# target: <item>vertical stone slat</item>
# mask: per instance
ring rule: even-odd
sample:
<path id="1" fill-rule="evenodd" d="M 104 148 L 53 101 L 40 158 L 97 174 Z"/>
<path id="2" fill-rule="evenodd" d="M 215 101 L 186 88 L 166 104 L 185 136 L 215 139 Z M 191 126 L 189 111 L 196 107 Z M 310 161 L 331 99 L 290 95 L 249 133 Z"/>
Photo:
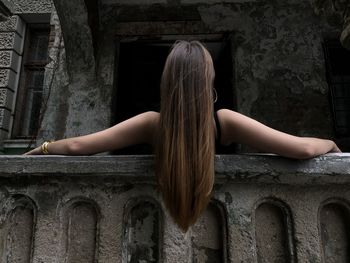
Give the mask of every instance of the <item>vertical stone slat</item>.
<path id="1" fill-rule="evenodd" d="M 331 263 L 335 263 L 350 262 L 350 231 L 349 222 L 350 218 L 348 209 L 342 205 L 335 203 L 330 203 L 323 206 L 320 211 L 320 226 L 321 232 L 324 262 Z"/>
<path id="2" fill-rule="evenodd" d="M 32 248 L 33 233 L 34 223 L 34 211 L 30 206 L 26 206 L 20 205 L 21 206 L 16 206 L 12 212 L 8 222 L 10 224 L 6 244 L 6 262 L 17 263 L 26 263 L 31 262 Z"/>
<path id="3" fill-rule="evenodd" d="M 314 205 L 314 201 L 309 200 L 313 200 L 313 196 L 309 196 L 307 193 L 303 197 L 298 199 L 296 206 L 292 208 L 294 219 L 295 238 L 297 262 L 307 262 L 322 263 L 321 252 L 321 248 L 320 244 L 321 240 L 319 235 L 318 218 L 318 207 Z"/>
<path id="4" fill-rule="evenodd" d="M 67 247 L 67 263 L 84 263 L 95 262 L 96 252 L 97 230 L 97 224 L 98 216 L 94 207 L 90 203 L 82 203 L 74 204 L 70 209 L 68 213 L 68 219 L 67 236 L 68 240 Z"/>
<path id="5" fill-rule="evenodd" d="M 38 263 L 42 262 L 49 263 L 56 263 L 58 258 L 64 259 L 64 254 L 59 253 L 61 229 L 59 219 L 57 212 L 58 212 L 59 196 L 53 187 L 52 187 L 45 184 L 41 185 L 35 185 L 34 189 L 30 189 L 29 192 L 35 201 L 37 208 L 36 222 L 34 242 L 33 262 Z"/>
<path id="6" fill-rule="evenodd" d="M 228 217 L 227 221 L 228 229 L 228 245 L 230 262 L 234 263 L 237 262 L 256 262 L 255 243 L 255 238 L 252 214 L 256 196 L 254 195 L 257 193 L 248 193 L 244 191 L 243 187 L 233 187 L 224 193 L 227 196 L 229 196 L 230 202 L 226 203 L 228 211 Z"/>
<path id="7" fill-rule="evenodd" d="M 191 239 L 189 232 L 183 233 L 179 228 L 174 222 L 166 210 L 165 209 L 164 234 L 164 263 L 175 263 L 182 262 L 186 263 L 191 262 L 192 258 Z"/>
<path id="8" fill-rule="evenodd" d="M 123 259 L 123 248 L 125 244 L 123 232 L 124 228 L 123 214 L 125 205 L 127 201 L 127 195 L 121 194 L 122 190 L 113 193 L 107 192 L 104 200 L 99 199 L 99 211 L 101 215 L 99 222 L 98 232 L 99 232 L 99 243 L 97 262 L 119 262 L 124 263 Z M 123 188 L 123 186 L 114 188 L 113 189 L 119 189 L 118 190 Z"/>
<path id="9" fill-rule="evenodd" d="M 264 263 L 273 262 L 290 262 L 290 253 L 288 247 L 288 228 L 286 224 L 287 220 L 283 211 L 280 207 L 271 203 L 267 202 L 262 204 L 256 209 L 255 216 L 256 239 L 257 253 L 258 262 Z"/>
<path id="10" fill-rule="evenodd" d="M 141 201 L 131 208 L 127 220 L 125 228 L 124 237 L 126 244 L 126 250 L 124 253 L 124 261 L 129 263 L 144 262 L 162 262 L 161 249 L 162 236 L 160 232 L 162 228 L 161 223 L 162 218 L 159 206 L 150 201 Z"/>
<path id="11" fill-rule="evenodd" d="M 225 235 L 226 221 L 218 206 L 212 202 L 192 228 L 191 231 L 192 251 L 193 263 L 220 263 L 227 262 L 226 255 L 225 250 L 224 252 L 226 238 Z"/>

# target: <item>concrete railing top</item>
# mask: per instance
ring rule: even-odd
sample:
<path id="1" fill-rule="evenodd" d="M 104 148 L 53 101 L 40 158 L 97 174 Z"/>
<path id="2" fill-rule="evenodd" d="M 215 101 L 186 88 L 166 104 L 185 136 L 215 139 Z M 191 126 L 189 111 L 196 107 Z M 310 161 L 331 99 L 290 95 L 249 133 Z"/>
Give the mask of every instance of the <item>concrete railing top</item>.
<path id="1" fill-rule="evenodd" d="M 254 183 L 293 184 L 350 184 L 350 153 L 344 153 L 340 154 L 328 154 L 308 160 L 294 160 L 273 155 L 217 155 L 215 160 L 216 184 L 224 183 L 228 181 Z M 146 181 L 154 181 L 154 156 L 141 156 L 132 155 L 128 156 L 13 156 L 0 156 L 0 178 L 11 177 L 33 176 L 38 177 L 89 177 L 93 178 L 108 177 L 123 181 L 131 182 Z"/>

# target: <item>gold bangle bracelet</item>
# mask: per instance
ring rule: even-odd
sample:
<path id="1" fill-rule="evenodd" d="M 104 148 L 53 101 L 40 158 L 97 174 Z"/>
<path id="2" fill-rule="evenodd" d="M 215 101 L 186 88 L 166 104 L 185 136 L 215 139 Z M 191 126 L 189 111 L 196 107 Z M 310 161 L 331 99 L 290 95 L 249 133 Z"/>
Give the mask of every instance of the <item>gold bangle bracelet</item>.
<path id="1" fill-rule="evenodd" d="M 49 154 L 48 147 L 49 144 L 53 142 L 49 141 L 46 141 L 41 145 L 41 149 L 42 153 L 46 155 Z"/>

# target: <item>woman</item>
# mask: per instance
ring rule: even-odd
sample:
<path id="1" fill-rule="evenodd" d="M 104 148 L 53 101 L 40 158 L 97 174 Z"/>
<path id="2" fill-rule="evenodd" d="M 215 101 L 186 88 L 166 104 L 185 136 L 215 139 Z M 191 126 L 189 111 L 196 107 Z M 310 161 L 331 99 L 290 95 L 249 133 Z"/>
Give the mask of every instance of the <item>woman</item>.
<path id="1" fill-rule="evenodd" d="M 160 113 L 152 112 L 145 112 L 105 130 L 89 135 L 61 140 L 51 143 L 47 142 L 26 154 L 52 154 L 85 155 L 118 149 L 134 144 L 147 143 L 152 145 L 156 150 L 157 176 L 159 188 L 162 194 L 166 206 L 177 224 L 185 231 L 196 221 L 209 202 L 214 182 L 214 162 L 215 144 L 228 145 L 232 143 L 243 143 L 266 152 L 270 152 L 292 158 L 302 159 L 311 158 L 329 152 L 341 152 L 333 141 L 314 138 L 298 137 L 277 131 L 239 113 L 223 109 L 214 114 L 213 105 L 213 83 L 215 74 L 211 57 L 208 51 L 197 41 L 188 42 L 180 41 L 175 44 L 167 59 L 161 81 L 161 108 Z"/>

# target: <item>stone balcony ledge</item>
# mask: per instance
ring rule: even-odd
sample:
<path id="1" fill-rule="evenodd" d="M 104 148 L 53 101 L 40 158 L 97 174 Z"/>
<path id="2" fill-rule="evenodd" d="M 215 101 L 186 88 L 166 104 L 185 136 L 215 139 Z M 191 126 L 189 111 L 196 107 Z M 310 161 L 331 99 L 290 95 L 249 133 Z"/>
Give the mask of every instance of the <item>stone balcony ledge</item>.
<path id="1" fill-rule="evenodd" d="M 185 235 L 173 222 L 156 187 L 154 172 L 154 156 L 0 156 L 0 256 L 10 262 L 41 262 L 50 263 L 65 262 L 69 263 L 86 262 L 153 262 L 176 263 L 199 262 L 204 263 L 255 262 L 349 262 L 350 235 L 348 225 L 350 214 L 350 153 L 324 155 L 310 160 L 294 160 L 272 155 L 217 155 L 215 161 L 216 180 L 211 202 L 199 219 Z"/>
<path id="2" fill-rule="evenodd" d="M 217 183 L 224 182 L 228 180 L 235 182 L 268 183 L 289 184 L 339 184 L 350 183 L 350 153 L 330 154 L 332 153 L 308 160 L 295 160 L 267 154 L 216 155 L 215 162 L 215 170 Z M 52 156 L 0 156 L 0 177 L 27 176 L 51 176 L 58 177 L 62 176 L 81 177 L 97 177 L 106 176 L 122 180 L 131 181 L 145 180 L 154 181 L 154 156 L 148 155 L 143 156 L 139 155 L 121 156 Z"/>

